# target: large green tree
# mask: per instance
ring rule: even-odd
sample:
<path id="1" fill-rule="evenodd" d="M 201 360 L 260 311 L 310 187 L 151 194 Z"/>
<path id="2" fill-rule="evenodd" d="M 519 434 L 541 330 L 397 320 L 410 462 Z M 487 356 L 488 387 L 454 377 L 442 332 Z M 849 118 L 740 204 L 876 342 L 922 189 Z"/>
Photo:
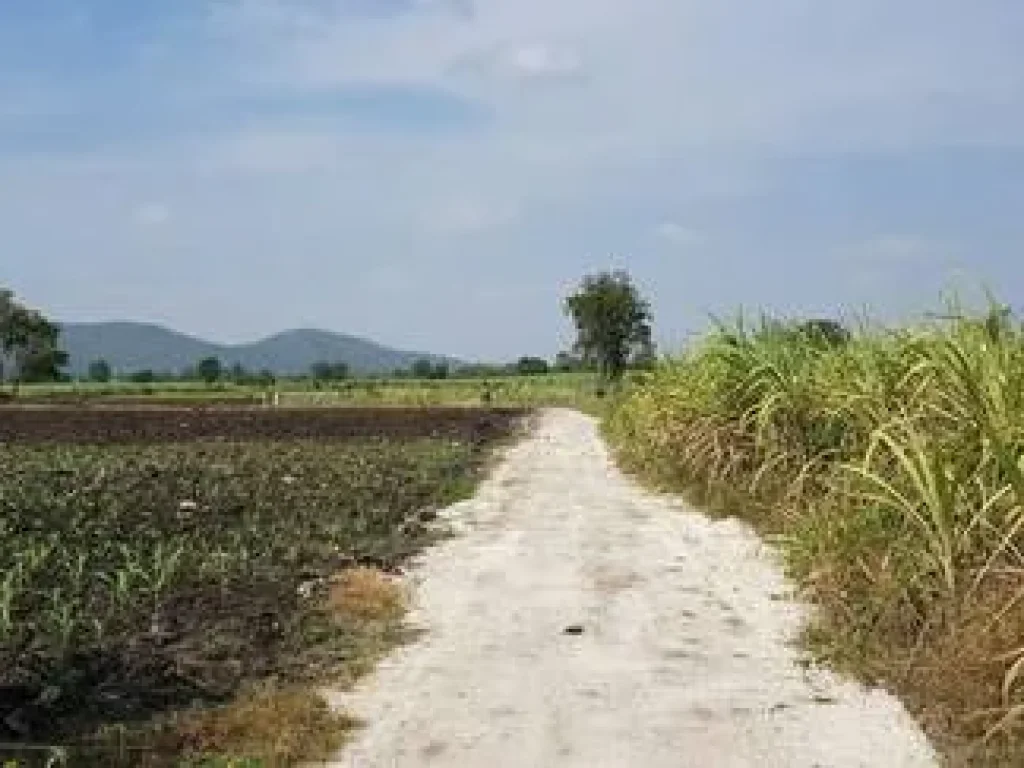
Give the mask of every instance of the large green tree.
<path id="1" fill-rule="evenodd" d="M 585 277 L 577 291 L 565 299 L 564 310 L 574 323 L 577 335 L 574 349 L 585 362 L 596 366 L 604 379 L 618 380 L 630 364 L 636 361 L 649 359 L 653 353 L 650 305 L 642 296 L 628 274 L 624 270 L 600 273 Z"/>
<path id="2" fill-rule="evenodd" d="M 9 367 L 13 363 L 13 377 L 15 386 L 24 381 L 49 381 L 61 378 L 63 369 L 68 363 L 68 355 L 59 348 L 60 327 L 46 318 L 38 311 L 27 308 L 17 301 L 10 290 L 0 288 L 0 380 L 2 376 L 4 363 Z"/>

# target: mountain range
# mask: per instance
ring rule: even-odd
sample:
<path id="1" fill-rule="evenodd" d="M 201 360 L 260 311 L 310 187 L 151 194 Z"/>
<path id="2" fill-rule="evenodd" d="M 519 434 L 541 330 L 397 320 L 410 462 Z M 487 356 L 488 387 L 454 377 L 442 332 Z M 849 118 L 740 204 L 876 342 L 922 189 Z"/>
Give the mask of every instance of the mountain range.
<path id="1" fill-rule="evenodd" d="M 251 371 L 268 370 L 279 376 L 307 373 L 312 365 L 319 362 L 346 363 L 351 371 L 359 373 L 383 373 L 410 366 L 417 360 L 426 358 L 435 363 L 445 361 L 457 365 L 455 360 L 440 355 L 396 350 L 359 337 L 313 329 L 301 329 L 282 332 L 256 342 L 236 345 L 217 344 L 152 324 L 131 322 L 103 322 L 99 323 L 61 323 L 61 346 L 69 355 L 68 373 L 74 376 L 85 375 L 90 363 L 100 359 L 106 360 L 116 374 L 127 374 L 143 370 L 178 373 L 206 357 L 216 357 L 226 366 L 238 364 Z"/>

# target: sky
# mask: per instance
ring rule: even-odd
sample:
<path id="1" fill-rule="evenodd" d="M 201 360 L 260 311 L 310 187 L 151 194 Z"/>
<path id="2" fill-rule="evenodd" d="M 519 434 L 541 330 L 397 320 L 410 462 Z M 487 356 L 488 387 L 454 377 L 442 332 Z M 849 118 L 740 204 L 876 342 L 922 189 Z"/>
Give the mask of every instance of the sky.
<path id="1" fill-rule="evenodd" d="M 160 323 L 219 342 L 249 341 L 287 328 L 316 327 L 365 336 L 393 346 L 488 360 L 557 352 L 572 339 L 560 302 L 585 274 L 609 268 L 627 269 L 651 302 L 662 351 L 675 350 L 716 316 L 762 311 L 798 315 L 863 314 L 895 320 L 940 307 L 943 293 L 988 290 L 1017 307 L 1024 287 L 1024 47 L 1024 5 L 1018 0 L 401 0 L 9 0 L 0 4 L 0 283 L 62 321 L 128 319 Z"/>

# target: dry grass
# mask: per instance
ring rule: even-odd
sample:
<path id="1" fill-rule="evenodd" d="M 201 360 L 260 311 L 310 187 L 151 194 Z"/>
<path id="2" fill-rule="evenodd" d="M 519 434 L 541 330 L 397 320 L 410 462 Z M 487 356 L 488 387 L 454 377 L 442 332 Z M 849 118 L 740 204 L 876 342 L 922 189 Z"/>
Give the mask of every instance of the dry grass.
<path id="1" fill-rule="evenodd" d="M 251 691 L 225 707 L 192 713 L 182 716 L 175 726 L 184 754 L 194 759 L 215 756 L 220 759 L 245 758 L 259 760 L 265 766 L 293 765 L 301 761 L 326 760 L 343 745 L 346 734 L 358 724 L 346 715 L 332 711 L 328 704 L 316 694 L 304 689 L 279 690 L 268 687 Z"/>
<path id="2" fill-rule="evenodd" d="M 193 712 L 176 719 L 172 725 L 177 751 L 194 759 L 214 756 L 221 761 L 234 758 L 254 759 L 267 766 L 283 766 L 326 759 L 338 752 L 349 732 L 359 724 L 346 714 L 333 711 L 321 697 L 307 687 L 294 686 L 283 689 L 268 685 L 250 691 L 224 707 Z M 344 668 L 336 670 L 337 678 L 332 684 L 347 685 L 369 670 L 378 659 L 393 647 L 400 636 L 399 630 L 408 602 L 405 588 L 397 578 L 371 567 L 355 567 L 341 572 L 328 581 L 320 606 L 330 620 L 340 625 L 351 640 L 351 653 Z"/>
<path id="3" fill-rule="evenodd" d="M 394 622 L 399 620 L 407 608 L 407 595 L 405 589 L 398 580 L 376 569 L 365 567 L 358 567 L 343 572 L 331 583 L 327 598 L 328 609 L 338 620 L 364 622 Z"/>
<path id="4" fill-rule="evenodd" d="M 311 596 L 309 630 L 319 635 L 330 635 L 336 642 L 303 650 L 303 672 L 296 676 L 279 676 L 243 690 L 224 706 L 196 709 L 159 719 L 141 737 L 132 734 L 131 746 L 146 744 L 147 766 L 196 766 L 204 768 L 292 766 L 325 760 L 336 754 L 358 722 L 343 712 L 334 711 L 316 691 L 321 684 L 343 690 L 368 673 L 383 656 L 412 636 L 403 623 L 408 603 L 407 590 L 398 578 L 371 567 L 354 567 L 340 572 L 320 585 Z M 100 743 L 113 748 L 125 743 L 117 731 L 105 734 Z M 166 762 L 171 755 L 180 757 L 181 762 Z"/>

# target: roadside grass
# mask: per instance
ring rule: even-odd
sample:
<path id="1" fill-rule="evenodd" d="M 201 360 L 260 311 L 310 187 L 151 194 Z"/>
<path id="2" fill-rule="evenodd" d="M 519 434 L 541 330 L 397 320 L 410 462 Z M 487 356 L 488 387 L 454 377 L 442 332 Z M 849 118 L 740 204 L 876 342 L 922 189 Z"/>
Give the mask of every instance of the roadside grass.
<path id="1" fill-rule="evenodd" d="M 73 757 L 68 765 L 288 765 L 329 756 L 355 724 L 343 713 L 334 713 L 314 691 L 320 684 L 349 685 L 410 633 L 403 623 L 406 595 L 393 575 L 407 558 L 443 534 L 433 511 L 470 494 L 501 434 L 493 433 L 485 443 L 441 437 L 410 439 L 208 441 L 144 445 L 0 444 L 0 676 L 0 742 L 0 764 L 41 754 L 33 746 L 57 744 Z"/>
<path id="2" fill-rule="evenodd" d="M 357 567 L 341 573 L 331 584 L 328 594 L 328 608 L 340 621 L 350 620 L 366 622 L 394 622 L 404 614 L 407 602 L 407 595 L 400 584 L 377 569 L 364 567 Z"/>
<path id="3" fill-rule="evenodd" d="M 989 313 L 894 330 L 864 327 L 849 342 L 826 340 L 778 323 L 722 326 L 680 358 L 667 362 L 619 401 L 606 418 L 605 430 L 621 462 L 653 485 L 685 492 L 694 501 L 720 513 L 743 517 L 780 541 L 791 572 L 818 608 L 806 636 L 818 657 L 902 696 L 953 765 L 1020 765 L 1024 760 L 1024 333 L 1010 314 L 994 306 Z"/>
<path id="4" fill-rule="evenodd" d="M 227 706 L 188 713 L 173 722 L 175 743 L 169 746 L 180 752 L 192 756 L 182 761 L 186 765 L 214 765 L 232 760 L 248 760 L 254 766 L 279 766 L 327 760 L 341 748 L 348 733 L 359 723 L 343 713 L 335 712 L 317 693 L 305 688 L 280 689 L 269 687 L 246 691 Z"/>

